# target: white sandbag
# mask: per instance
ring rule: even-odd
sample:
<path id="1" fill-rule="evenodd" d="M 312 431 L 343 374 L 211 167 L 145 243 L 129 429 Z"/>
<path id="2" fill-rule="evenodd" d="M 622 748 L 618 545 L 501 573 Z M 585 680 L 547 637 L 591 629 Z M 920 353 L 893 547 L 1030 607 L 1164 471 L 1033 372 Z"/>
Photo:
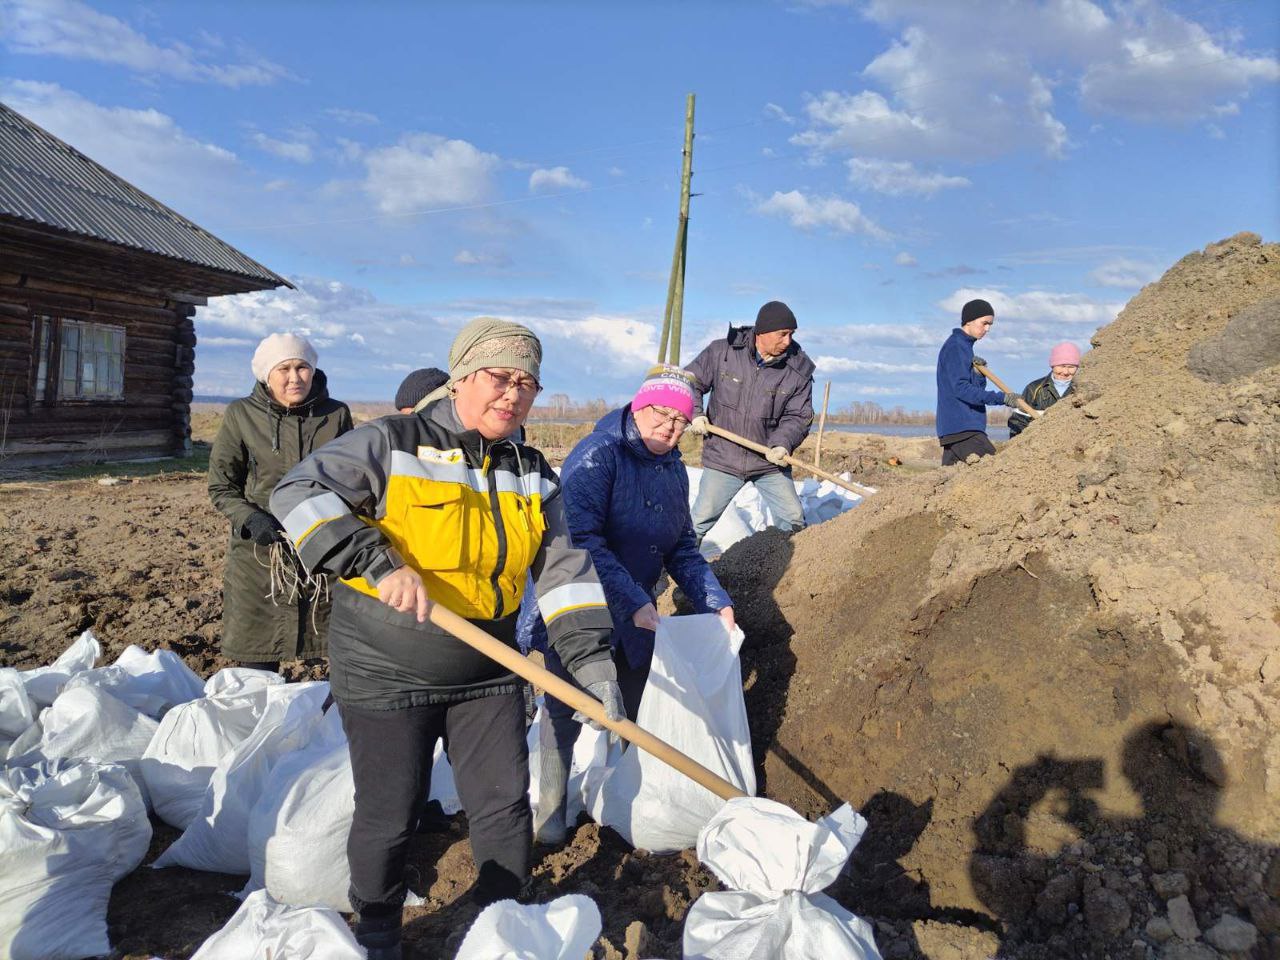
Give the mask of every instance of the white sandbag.
<path id="1" fill-rule="evenodd" d="M 294 906 L 317 906 L 349 913 L 348 889 L 350 882 L 346 845 L 354 810 L 354 788 L 348 747 L 336 709 L 329 709 L 310 745 L 280 760 L 272 770 L 250 814 L 248 836 L 250 879 L 245 892 L 264 888 L 275 901 Z"/>
<path id="2" fill-rule="evenodd" d="M 523 905 L 514 900 L 504 900 L 491 904 L 480 913 L 465 936 L 455 960 L 579 960 L 590 953 L 602 929 L 602 922 L 598 907 L 588 896 L 574 894 L 560 897 L 547 904 Z"/>
<path id="3" fill-rule="evenodd" d="M 92 667 L 101 654 L 101 646 L 91 630 L 86 630 L 50 665 L 20 672 L 28 695 L 40 707 L 51 705 L 70 677 Z"/>
<path id="4" fill-rule="evenodd" d="M 153 831 L 133 779 L 121 765 L 55 759 L 27 766 L 0 768 L 0 936 L 0 956 L 16 960 L 73 960 L 110 953 L 106 919 L 108 901 L 113 883 L 137 867 L 147 851 Z"/>
<path id="5" fill-rule="evenodd" d="M 113 665 L 87 670 L 74 676 L 67 682 L 66 689 L 87 685 L 99 687 L 118 699 L 150 717 L 158 719 L 173 706 L 204 696 L 204 682 L 171 650 L 159 650 L 148 653 L 135 645 L 130 645 L 122 652 Z"/>
<path id="6" fill-rule="evenodd" d="M 224 927 L 204 942 L 190 960 L 326 960 L 365 960 L 365 950 L 358 945 L 344 920 L 335 911 L 317 908 L 284 906 L 275 902 L 262 890 L 249 895 Z"/>
<path id="7" fill-rule="evenodd" d="M 19 671 L 13 668 L 0 668 L 0 742 L 11 742 L 23 734 L 33 724 L 38 709 L 26 692 L 26 686 Z"/>
<path id="8" fill-rule="evenodd" d="M 20 736 L 10 742 L 0 741 L 0 759 L 21 765 L 28 762 L 35 763 L 44 757 L 40 752 L 40 746 L 43 734 L 43 728 L 38 717 Z"/>
<path id="9" fill-rule="evenodd" d="M 751 795 L 756 786 L 738 655 L 744 636 L 739 629 L 731 633 L 717 615 L 661 617 L 651 667 L 636 720 L 637 724 Z M 637 747 L 625 750 L 589 802 L 593 819 L 618 831 L 631 845 L 657 853 L 672 852 L 692 846 L 707 821 L 722 807 L 723 801 L 706 788 Z"/>
<path id="10" fill-rule="evenodd" d="M 229 668 L 218 672 L 206 682 L 203 697 L 174 707 L 167 712 L 143 756 L 140 766 L 155 812 L 168 824 L 184 831 L 198 813 L 212 774 L 220 759 L 253 731 L 266 708 L 267 690 L 284 685 L 284 679 L 275 673 L 244 668 Z"/>
<path id="11" fill-rule="evenodd" d="M 847 804 L 815 823 L 808 822 L 786 806 L 767 799 L 750 797 L 731 800 L 709 821 L 697 839 L 697 856 L 729 890 L 703 894 L 691 907 L 684 922 L 683 949 L 685 960 L 880 960 L 870 926 L 821 891 L 834 882 L 866 829 L 866 821 Z"/>
<path id="12" fill-rule="evenodd" d="M 51 706 L 41 714 L 42 734 L 39 751 L 46 758 L 88 759 L 103 762 L 118 762 L 126 767 L 138 786 L 144 802 L 149 806 L 148 795 L 140 770 L 141 759 L 159 727 L 157 722 L 103 690 L 93 686 L 74 687 L 69 683 Z"/>
<path id="13" fill-rule="evenodd" d="M 156 868 L 178 865 L 214 872 L 249 874 L 249 816 L 274 765 L 283 757 L 309 743 L 323 717 L 322 706 L 330 691 L 327 681 L 268 686 L 266 706 L 252 733 L 220 758 L 212 774 L 197 813 L 178 840 L 171 844 L 152 865 Z"/>

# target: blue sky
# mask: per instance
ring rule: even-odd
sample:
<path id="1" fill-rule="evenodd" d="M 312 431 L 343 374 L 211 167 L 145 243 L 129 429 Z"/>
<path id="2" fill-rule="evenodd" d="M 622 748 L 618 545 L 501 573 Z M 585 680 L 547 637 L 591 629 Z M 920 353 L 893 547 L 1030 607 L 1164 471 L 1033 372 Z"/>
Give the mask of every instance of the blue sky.
<path id="1" fill-rule="evenodd" d="M 1087 339 L 1135 293 L 1185 253 L 1240 230 L 1280 235 L 1280 12 L 1270 3 L 1053 0 L 886 0 L 771 3 L 85 3 L 78 0 L 0 0 L 0 99 L 295 283 L 300 289 L 218 299 L 198 313 L 197 392 L 237 396 L 250 387 L 249 357 L 259 337 L 282 328 L 305 331 L 316 341 L 335 396 L 353 400 L 388 399 L 409 368 L 445 364 L 452 334 L 473 315 L 493 314 L 529 322 L 544 338 L 547 391 L 626 399 L 655 355 L 676 222 L 684 94 L 698 95 L 683 359 L 773 298 L 789 302 L 836 407 L 853 400 L 931 409 L 934 360 L 964 301 L 979 294 L 994 301 L 998 321 L 982 351 L 996 371 L 1018 386 L 1043 373 L 1052 343 Z"/>

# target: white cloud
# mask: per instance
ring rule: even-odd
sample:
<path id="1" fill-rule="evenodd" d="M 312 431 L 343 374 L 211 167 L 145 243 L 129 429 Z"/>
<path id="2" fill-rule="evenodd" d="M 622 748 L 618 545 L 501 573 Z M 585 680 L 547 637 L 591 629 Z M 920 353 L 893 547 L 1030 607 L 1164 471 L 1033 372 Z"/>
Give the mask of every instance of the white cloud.
<path id="1" fill-rule="evenodd" d="M 856 359 L 834 356 L 817 356 L 815 363 L 820 373 L 826 375 L 833 375 L 852 372 L 881 374 L 924 373 L 933 373 L 937 367 L 933 364 L 925 363 L 894 363 Z"/>
<path id="2" fill-rule="evenodd" d="M 851 158 L 847 163 L 851 181 L 861 186 L 890 195 L 908 195 L 931 196 L 941 190 L 970 186 L 970 181 L 965 177 L 945 175 L 939 172 L 927 173 L 919 170 L 909 161 L 895 161 L 861 158 Z"/>
<path id="3" fill-rule="evenodd" d="M 857 204 L 834 196 L 823 197 L 806 195 L 797 189 L 787 192 L 776 192 L 769 198 L 755 204 L 755 211 L 761 214 L 783 218 L 799 229 L 807 231 L 823 227 L 842 233 L 861 234 L 878 239 L 887 239 L 888 233 L 864 215 Z"/>
<path id="4" fill-rule="evenodd" d="M 260 132 L 255 132 L 250 139 L 263 151 L 278 157 L 300 163 L 307 164 L 313 160 L 313 152 L 310 144 L 300 141 L 285 141 L 273 138 Z"/>
<path id="5" fill-rule="evenodd" d="M 1222 114 L 1260 85 L 1280 80 L 1280 64 L 1273 55 L 1249 54 L 1238 34 L 1216 33 L 1152 0 L 1114 5 L 1110 13 L 1093 0 L 1055 0 L 1012 4 L 999 0 L 975 0 L 961 5 L 933 0 L 869 0 L 863 14 L 897 35 L 862 71 L 866 86 L 849 91 L 827 90 L 805 99 L 807 126 L 792 142 L 811 148 L 817 157 L 829 154 L 896 160 L 947 158 L 975 162 L 1028 148 L 1056 158 L 1070 150 L 1070 133 L 1057 107 L 1060 97 L 1076 98 L 1087 111 L 1146 121 L 1183 122 Z"/>
<path id="6" fill-rule="evenodd" d="M 583 350 L 584 371 L 600 368 L 602 362 L 612 369 L 618 365 L 639 374 L 652 365 L 657 354 L 657 328 L 653 323 L 627 317 L 593 314 L 581 318 L 543 320 L 537 324 L 541 336 L 561 339 L 569 350 Z"/>
<path id="7" fill-rule="evenodd" d="M 589 182 L 576 176 L 565 166 L 559 166 L 548 169 L 536 169 L 529 177 L 529 190 L 534 193 L 547 192 L 555 192 L 565 190 L 583 190 L 591 186 Z"/>
<path id="8" fill-rule="evenodd" d="M 453 263 L 466 266 L 503 267 L 510 265 L 510 259 L 506 254 L 489 252 L 480 252 L 465 248 L 460 250 L 453 256 Z"/>
<path id="9" fill-rule="evenodd" d="M 191 216 L 188 203 L 218 197 L 218 206 L 224 206 L 230 191 L 237 188 L 244 171 L 234 153 L 220 146 L 196 139 L 185 133 L 170 116 L 156 110 L 101 106 L 53 83 L 17 80 L 0 82 L 0 98 L 12 108 L 141 189 Z"/>
<path id="10" fill-rule="evenodd" d="M 995 310 L 998 328 L 1001 320 L 1042 322 L 1056 324 L 1091 324 L 1096 327 L 1111 321 L 1124 305 L 1118 302 L 1100 302 L 1084 294 L 1041 291 L 1030 291 L 1023 293 L 1010 293 L 994 289 L 961 288 L 937 304 L 952 316 L 958 316 L 963 304 L 972 299 L 986 299 Z"/>
<path id="11" fill-rule="evenodd" d="M 98 11 L 79 0 L 3 0 L 0 4 L 0 17 L 4 22 L 3 42 L 11 52 L 42 56 L 57 56 L 121 66 L 145 75 L 170 77 L 181 80 L 209 82 L 233 88 L 270 84 L 290 75 L 283 66 L 255 57 L 243 63 L 214 63 L 185 43 L 174 42 L 167 46 L 158 45 L 118 18 Z"/>
<path id="12" fill-rule="evenodd" d="M 336 107 L 325 110 L 326 115 L 343 124 L 351 126 L 363 126 L 376 125 L 380 123 L 380 118 L 375 114 L 364 111 Z"/>
<path id="13" fill-rule="evenodd" d="M 407 214 L 437 207 L 471 204 L 481 201 L 490 195 L 493 187 L 492 178 L 501 161 L 496 155 L 481 151 L 469 142 L 426 133 L 405 135 L 397 145 L 364 151 L 362 158 L 368 172 L 362 188 L 373 198 L 380 212 L 391 214 Z"/>
<path id="14" fill-rule="evenodd" d="M 1157 264 L 1121 257 L 1104 262 L 1090 274 L 1090 279 L 1099 286 L 1132 289 L 1139 288 L 1159 278 L 1162 272 Z"/>
<path id="15" fill-rule="evenodd" d="M 787 113 L 785 109 L 777 104 L 770 102 L 765 105 L 764 110 L 766 117 L 784 122 L 784 123 L 793 125 L 797 122 L 796 118 Z"/>
<path id="16" fill-rule="evenodd" d="M 906 251 L 901 251 L 895 256 L 894 260 L 895 264 L 905 267 L 914 267 L 918 265 L 918 261 L 913 255 Z"/>

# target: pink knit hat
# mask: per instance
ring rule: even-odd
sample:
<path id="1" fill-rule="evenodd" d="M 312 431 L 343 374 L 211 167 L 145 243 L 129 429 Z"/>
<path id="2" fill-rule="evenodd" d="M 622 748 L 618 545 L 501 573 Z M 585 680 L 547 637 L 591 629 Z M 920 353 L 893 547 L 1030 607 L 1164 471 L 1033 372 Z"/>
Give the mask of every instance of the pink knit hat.
<path id="1" fill-rule="evenodd" d="M 1064 342 L 1054 346 L 1051 351 L 1049 361 L 1050 367 L 1062 364 L 1079 365 L 1081 361 L 1081 354 L 1079 349 L 1074 343 Z"/>
<path id="2" fill-rule="evenodd" d="M 680 368 L 672 365 L 660 365 L 652 368 L 632 400 L 631 407 L 634 412 L 649 406 L 663 406 L 676 410 L 687 419 L 692 419 L 695 405 L 695 395 L 692 376 Z"/>

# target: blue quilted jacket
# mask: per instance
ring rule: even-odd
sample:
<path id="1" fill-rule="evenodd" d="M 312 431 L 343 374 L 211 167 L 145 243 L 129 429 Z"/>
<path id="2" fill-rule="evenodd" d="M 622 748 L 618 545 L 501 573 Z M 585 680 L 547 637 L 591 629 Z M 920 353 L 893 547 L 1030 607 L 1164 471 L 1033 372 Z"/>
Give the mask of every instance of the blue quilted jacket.
<path id="1" fill-rule="evenodd" d="M 629 405 L 606 414 L 568 456 L 560 475 L 569 529 L 575 547 L 588 549 L 605 593 L 614 624 L 613 644 L 622 648 L 631 664 L 637 667 L 653 653 L 654 633 L 634 627 L 631 615 L 654 599 L 657 582 L 664 567 L 699 613 L 712 612 L 733 604 L 698 550 L 690 519 L 688 476 L 678 449 L 661 456 L 652 453 L 643 445 Z M 524 606 L 517 632 L 522 646 L 541 647 L 545 629 L 534 605 Z"/>

